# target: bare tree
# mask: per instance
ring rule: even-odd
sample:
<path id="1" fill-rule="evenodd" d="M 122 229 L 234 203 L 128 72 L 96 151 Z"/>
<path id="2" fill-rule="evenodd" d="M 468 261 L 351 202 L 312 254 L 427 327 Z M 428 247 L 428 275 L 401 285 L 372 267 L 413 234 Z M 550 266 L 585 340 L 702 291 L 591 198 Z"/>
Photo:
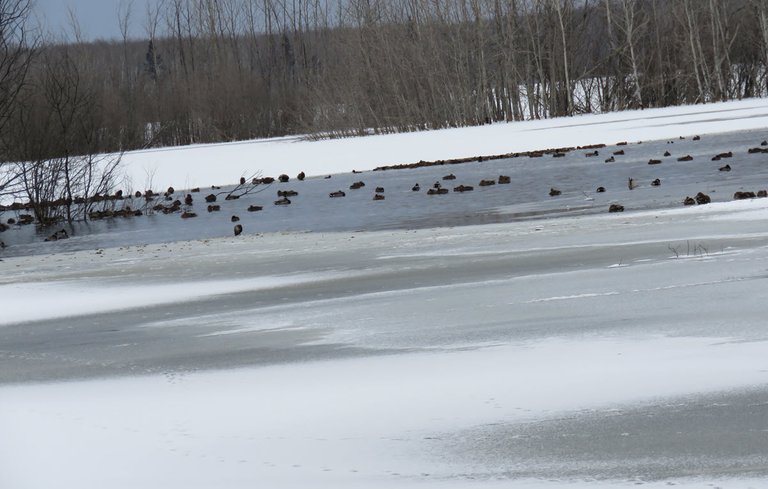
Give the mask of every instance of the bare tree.
<path id="1" fill-rule="evenodd" d="M 10 150 L 9 146 L 13 144 L 7 134 L 7 125 L 15 109 L 15 103 L 26 82 L 31 65 L 37 50 L 39 37 L 36 32 L 29 27 L 29 18 L 31 11 L 31 0 L 0 0 L 0 196 L 13 191 L 14 186 L 21 178 L 16 166 L 8 163 Z"/>
<path id="2" fill-rule="evenodd" d="M 14 102 L 25 81 L 34 55 L 38 46 L 39 37 L 30 29 L 28 23 L 31 6 L 30 0 L 0 0 L 0 132 L 4 127 L 8 120 Z"/>
<path id="3" fill-rule="evenodd" d="M 84 76 L 71 48 L 64 46 L 57 49 L 50 48 L 43 52 L 41 62 L 35 74 L 37 83 L 27 87 L 20 94 L 9 134 L 15 142 L 13 157 L 16 162 L 12 166 L 19 172 L 19 184 L 15 195 L 28 201 L 37 221 L 43 224 L 49 224 L 63 218 L 70 222 L 86 219 L 93 206 L 105 201 L 114 184 L 121 154 L 108 154 L 101 139 L 102 115 L 91 80 Z"/>

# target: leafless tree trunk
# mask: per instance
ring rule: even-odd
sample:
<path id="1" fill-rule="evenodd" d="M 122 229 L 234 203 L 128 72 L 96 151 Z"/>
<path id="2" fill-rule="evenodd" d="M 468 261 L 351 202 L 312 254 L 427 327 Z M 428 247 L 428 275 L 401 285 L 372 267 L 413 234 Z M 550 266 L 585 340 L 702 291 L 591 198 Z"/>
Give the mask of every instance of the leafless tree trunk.
<path id="1" fill-rule="evenodd" d="M 636 52 L 636 41 L 637 31 L 642 26 L 638 26 L 636 21 L 637 5 L 637 0 L 622 0 L 623 20 L 623 24 L 621 28 L 625 36 L 625 42 L 627 47 L 632 75 L 632 81 L 634 89 L 634 97 L 636 105 L 641 108 L 644 106 L 643 101 L 638 64 L 639 64 Z"/>
<path id="2" fill-rule="evenodd" d="M 573 100 L 573 90 L 571 80 L 569 61 L 569 45 L 564 17 L 569 14 L 573 6 L 569 4 L 569 0 L 551 0 L 556 13 L 561 43 L 563 65 L 564 83 L 564 93 L 566 105 L 566 114 L 571 115 L 574 113 Z"/>

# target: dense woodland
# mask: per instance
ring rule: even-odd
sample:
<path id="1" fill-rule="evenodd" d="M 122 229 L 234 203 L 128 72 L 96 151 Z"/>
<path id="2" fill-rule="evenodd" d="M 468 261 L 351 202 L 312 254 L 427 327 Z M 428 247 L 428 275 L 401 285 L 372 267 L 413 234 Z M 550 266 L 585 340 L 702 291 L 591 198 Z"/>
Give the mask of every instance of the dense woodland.
<path id="1" fill-rule="evenodd" d="M 768 88 L 768 0 L 167 0 L 148 10 L 144 40 L 127 36 L 135 13 L 124 7 L 112 21 L 120 25 L 123 39 L 82 43 L 75 20 L 70 34 L 45 35 L 31 23 L 29 0 L 0 0 L 0 161 L 34 161 L 154 146 L 226 141 L 300 133 L 328 137 L 484 124 L 496 122 L 765 96 Z"/>
<path id="2" fill-rule="evenodd" d="M 303 133 L 328 135 L 463 126 L 493 122 L 731 99 L 765 94 L 768 51 L 768 0 L 167 0 L 149 12 L 145 40 L 128 39 L 132 11 L 123 9 L 114 20 L 126 34 L 121 41 L 79 43 L 76 27 L 65 43 L 40 38 L 27 19 L 26 40 L 35 51 L 4 130 L 16 142 L 43 134 L 47 135 L 68 116 L 96 129 L 96 135 L 73 135 L 78 151 L 90 150 L 93 144 L 104 150 L 132 149 L 149 145 L 173 145 Z M 4 149 L 18 159 L 26 149 L 8 145 Z M 4 4 L 25 3 L 19 0 L 0 0 Z M 57 154 L 59 147 L 45 150 Z"/>

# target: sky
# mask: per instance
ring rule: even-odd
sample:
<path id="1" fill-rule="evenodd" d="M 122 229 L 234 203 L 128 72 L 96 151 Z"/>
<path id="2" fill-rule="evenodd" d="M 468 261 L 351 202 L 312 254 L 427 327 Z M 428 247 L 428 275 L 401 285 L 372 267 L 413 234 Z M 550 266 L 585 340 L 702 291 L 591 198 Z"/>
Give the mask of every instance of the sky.
<path id="1" fill-rule="evenodd" d="M 66 33 L 71 38 L 73 32 L 70 21 L 69 10 L 73 12 L 78 21 L 83 39 L 87 41 L 102 39 L 120 39 L 120 31 L 118 25 L 118 11 L 124 12 L 126 8 L 130 6 L 130 36 L 136 38 L 145 37 L 144 22 L 146 15 L 147 5 L 155 5 L 160 0 L 34 0 L 34 16 L 46 30 L 56 36 Z"/>

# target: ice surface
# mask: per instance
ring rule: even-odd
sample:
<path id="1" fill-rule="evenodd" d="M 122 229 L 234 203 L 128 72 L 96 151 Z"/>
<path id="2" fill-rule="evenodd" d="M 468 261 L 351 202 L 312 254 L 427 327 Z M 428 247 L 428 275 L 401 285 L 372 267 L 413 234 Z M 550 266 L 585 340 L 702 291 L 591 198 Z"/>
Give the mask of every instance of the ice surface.
<path id="1" fill-rule="evenodd" d="M 689 139 L 673 143 L 684 152 L 699 150 L 695 166 L 668 162 L 652 170 L 642 161 L 666 145 L 664 141 L 627 147 L 638 152 L 623 166 L 609 167 L 572 156 L 531 166 L 515 161 L 467 170 L 467 179 L 517 168 L 520 184 L 506 194 L 496 187 L 474 200 L 426 201 L 408 193 L 413 171 L 384 175 L 392 207 L 375 207 L 367 200 L 331 211 L 326 221 L 301 214 L 328 204 L 324 179 L 308 180 L 305 205 L 292 216 L 313 232 L 278 232 L 290 221 L 264 214 L 265 233 L 222 238 L 218 229 L 188 242 L 167 239 L 183 228 L 166 222 L 171 229 L 155 242 L 139 219 L 133 229 L 109 227 L 113 247 L 96 231 L 45 247 L 14 243 L 21 252 L 0 260 L 0 434 L 0 488 L 420 487 L 611 488 L 637 487 L 762 487 L 768 475 L 766 280 L 768 276 L 768 199 L 727 202 L 734 189 L 758 190 L 765 183 L 763 156 L 734 155 L 734 172 L 723 176 L 705 156 L 727 144 L 742 150 L 763 138 L 759 131 L 704 137 L 698 150 Z M 614 142 L 659 134 L 668 137 L 765 123 L 761 101 L 527 123 L 527 133 L 558 135 L 557 141 L 610 137 Z M 325 143 L 344 165 L 351 165 L 354 145 L 369 142 L 357 155 L 376 155 L 378 138 L 366 138 L 353 142 L 273 142 L 146 153 L 174 159 L 260 147 L 311 148 L 321 166 Z M 424 157 L 407 147 L 408 160 L 465 155 L 446 143 L 444 153 L 435 152 L 437 134 L 400 135 L 423 143 Z M 475 153 L 504 152 L 478 142 L 513 125 L 460 130 Z M 678 198 L 696 189 L 716 191 L 714 204 L 682 208 Z M 546 191 L 552 178 L 570 183 L 557 205 L 524 178 L 536 179 Z M 628 172 L 645 182 L 655 171 L 664 171 L 662 188 L 625 189 Z M 607 214 L 605 205 L 616 198 L 631 207 L 625 214 Z M 610 195 L 587 193 L 598 177 L 609 182 Z M 444 169 L 418 169 L 424 186 Z M 334 218 L 356 219 L 350 227 L 333 227 Z M 584 204 L 595 210 L 568 211 Z M 317 166 L 330 173 L 343 167 Z"/>
<path id="2" fill-rule="evenodd" d="M 6 287 L 40 287 L 14 297 L 16 308 L 28 311 L 45 289 L 75 277 L 92 288 L 66 288 L 68 294 L 88 294 L 118 282 L 129 298 L 145 289 L 154 298 L 171 291 L 155 284 L 152 277 L 179 278 L 181 292 L 208 291 L 193 301 L 179 304 L 176 291 L 150 305 L 104 300 L 113 313 L 90 310 L 0 328 L 2 370 L 5 382 L 119 375 L 128 378 L 6 386 L 0 390 L 0 427 L 7 441 L 0 448 L 4 481 L 10 487 L 46 487 L 54 481 L 66 487 L 211 487 L 226 481 L 233 488 L 265 483 L 271 487 L 354 487 L 502 485 L 511 478 L 523 487 L 588 487 L 596 477 L 604 487 L 626 487 L 639 481 L 654 487 L 658 478 L 686 486 L 715 481 L 722 487 L 748 487 L 755 474 L 763 475 L 768 448 L 764 437 L 751 438 L 748 455 L 714 442 L 690 456 L 643 461 L 646 456 L 675 446 L 673 439 L 635 422 L 637 446 L 627 446 L 616 463 L 613 437 L 599 417 L 635 410 L 633 420 L 653 415 L 697 439 L 680 417 L 663 407 L 672 403 L 688 411 L 715 395 L 724 406 L 707 423 L 755 429 L 764 413 L 739 407 L 734 389 L 754 389 L 759 399 L 766 381 L 764 299 L 768 235 L 761 221 L 724 218 L 742 212 L 764 212 L 768 202 L 757 200 L 675 211 L 585 216 L 540 221 L 411 231 L 275 235 L 170 245 L 168 255 L 144 256 L 140 247 L 4 260 L 18 275 L 5 277 Z M 556 437 L 578 428 L 590 457 L 565 458 Z M 509 441 L 532 433 L 544 439 L 534 457 L 518 455 L 526 445 Z M 707 252 L 683 246 L 687 241 L 707 245 Z M 43 463 L 51 470 L 33 470 Z"/>

